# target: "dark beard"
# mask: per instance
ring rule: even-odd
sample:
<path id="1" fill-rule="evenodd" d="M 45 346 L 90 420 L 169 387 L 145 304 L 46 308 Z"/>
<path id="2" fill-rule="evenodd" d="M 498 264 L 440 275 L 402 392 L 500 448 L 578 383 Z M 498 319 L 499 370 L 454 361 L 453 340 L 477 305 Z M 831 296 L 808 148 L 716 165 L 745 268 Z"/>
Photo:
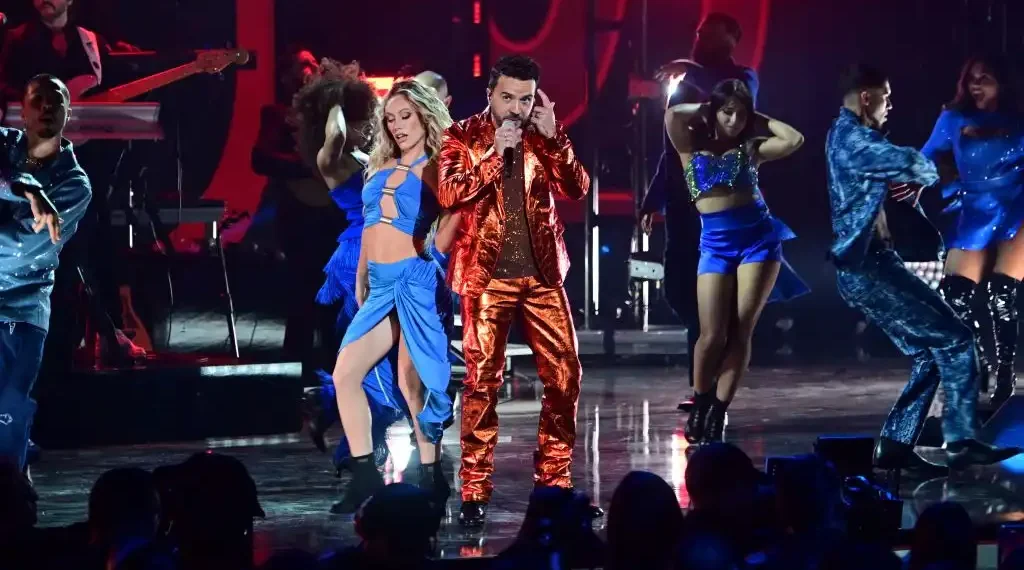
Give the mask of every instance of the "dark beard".
<path id="1" fill-rule="evenodd" d="M 727 48 L 716 48 L 697 42 L 693 47 L 691 54 L 691 59 L 703 66 L 711 66 L 732 63 L 732 51 Z"/>

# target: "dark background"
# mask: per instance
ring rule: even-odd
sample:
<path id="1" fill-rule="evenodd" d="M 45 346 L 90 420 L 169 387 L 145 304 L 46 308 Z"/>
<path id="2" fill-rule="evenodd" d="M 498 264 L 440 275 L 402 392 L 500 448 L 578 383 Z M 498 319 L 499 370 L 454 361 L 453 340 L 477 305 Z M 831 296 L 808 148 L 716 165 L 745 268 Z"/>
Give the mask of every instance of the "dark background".
<path id="1" fill-rule="evenodd" d="M 805 146 L 793 157 L 762 170 L 763 193 L 774 212 L 794 229 L 800 237 L 786 244 L 787 257 L 814 290 L 810 296 L 766 311 L 765 326 L 772 326 L 783 315 L 796 319 L 792 334 L 799 353 L 814 354 L 826 348 L 844 351 L 857 319 L 835 295 L 833 271 L 823 257 L 830 241 L 823 141 L 840 102 L 834 85 L 840 68 L 858 60 L 878 64 L 891 73 L 894 107 L 889 127 L 894 142 L 921 147 L 943 103 L 952 97 L 959 67 L 969 52 L 985 48 L 1019 55 L 1024 47 L 1024 2 L 1013 0 L 723 0 L 647 0 L 647 35 L 642 35 L 644 0 L 597 0 L 599 16 L 610 19 L 622 8 L 625 14 L 618 32 L 602 33 L 601 48 L 616 34 L 609 71 L 600 88 L 596 108 L 572 123 L 571 136 L 583 157 L 597 145 L 602 157 L 597 173 L 602 194 L 636 193 L 633 172 L 642 155 L 637 123 L 646 122 L 648 175 L 652 174 L 661 147 L 660 110 L 656 104 L 627 101 L 629 74 L 651 75 L 659 63 L 688 54 L 697 23 L 706 10 L 719 9 L 735 14 L 745 27 L 739 62 L 744 63 L 761 47 L 759 110 L 792 124 L 807 136 Z M 381 0 L 374 2 L 315 0 L 278 0 L 275 29 L 278 52 L 293 44 L 342 60 L 358 59 L 372 76 L 431 68 L 446 75 L 455 97 L 453 115 L 460 119 L 484 107 L 483 77 L 472 77 L 472 54 L 482 54 L 484 76 L 490 62 L 510 49 L 488 32 L 492 21 L 508 41 L 529 43 L 552 17 L 555 27 L 531 53 L 543 64 L 542 86 L 556 101 L 561 118 L 585 104 L 584 0 L 520 0 L 512 2 L 481 1 L 482 24 L 472 25 L 472 0 Z M 235 0 L 76 0 L 76 18 L 111 41 L 124 40 L 181 61 L 188 49 L 224 47 L 235 43 Z M 165 104 L 164 123 L 180 127 L 185 201 L 202 196 L 221 157 L 233 98 L 248 96 L 234 93 L 233 73 L 222 77 L 198 77 L 153 95 Z M 612 304 L 625 305 L 627 298 L 624 268 L 632 234 L 632 220 L 626 215 L 602 218 L 602 287 Z M 578 312 L 583 310 L 583 225 L 570 221 L 567 234 L 574 262 L 568 290 Z M 146 151 L 152 156 L 151 186 L 172 190 L 174 136 Z M 31 11 L 31 0 L 6 0 L 0 4 L 16 24 Z M 666 306 L 657 303 L 651 321 L 674 322 Z M 272 65 L 270 54 L 257 54 L 258 65 Z M 598 120 L 599 130 L 587 131 L 587 120 Z M 652 241 L 652 250 L 660 249 L 660 229 Z M 765 34 L 758 34 L 758 20 L 766 17 Z M 563 205 L 566 212 L 584 207 L 583 203 Z M 237 193 L 258 193 L 263 189 L 243 187 Z M 929 209 L 935 209 L 934 197 L 925 197 Z"/>

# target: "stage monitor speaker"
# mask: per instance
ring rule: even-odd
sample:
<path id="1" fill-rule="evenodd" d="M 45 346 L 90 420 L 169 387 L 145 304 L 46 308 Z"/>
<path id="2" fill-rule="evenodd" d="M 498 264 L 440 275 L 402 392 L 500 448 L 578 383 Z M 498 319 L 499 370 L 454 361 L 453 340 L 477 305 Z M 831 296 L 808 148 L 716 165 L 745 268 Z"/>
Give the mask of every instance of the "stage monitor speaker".
<path id="1" fill-rule="evenodd" d="M 846 435 L 823 435 L 818 437 L 814 445 L 814 453 L 832 463 L 841 477 L 865 476 L 870 477 L 873 472 L 873 461 L 874 439 L 870 437 Z"/>
<path id="2" fill-rule="evenodd" d="M 983 426 L 981 432 L 980 437 L 983 441 L 1000 446 L 1015 446 L 1024 447 L 1024 395 L 1015 395 L 1005 402 Z"/>

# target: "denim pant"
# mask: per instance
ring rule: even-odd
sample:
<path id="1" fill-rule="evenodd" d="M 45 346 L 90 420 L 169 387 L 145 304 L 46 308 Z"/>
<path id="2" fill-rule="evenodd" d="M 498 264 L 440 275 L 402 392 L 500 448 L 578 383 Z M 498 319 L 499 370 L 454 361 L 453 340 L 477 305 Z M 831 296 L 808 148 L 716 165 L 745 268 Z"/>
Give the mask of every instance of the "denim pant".
<path id="1" fill-rule="evenodd" d="M 0 459 L 14 460 L 22 469 L 25 465 L 27 446 L 36 404 L 29 395 L 40 368 L 46 331 L 26 323 L 0 322 Z"/>
<path id="2" fill-rule="evenodd" d="M 861 311 L 872 323 L 884 331 L 903 354 L 913 357 L 913 366 L 910 380 L 889 414 L 881 433 L 881 437 L 912 445 L 916 443 L 937 388 L 941 385 L 946 399 L 942 422 L 946 443 L 974 437 L 974 421 L 978 392 L 979 369 L 973 333 L 957 316 L 936 291 L 908 270 L 899 256 L 889 248 L 870 251 L 861 266 L 855 267 L 840 267 L 837 272 L 837 283 L 840 295 L 850 306 Z"/>

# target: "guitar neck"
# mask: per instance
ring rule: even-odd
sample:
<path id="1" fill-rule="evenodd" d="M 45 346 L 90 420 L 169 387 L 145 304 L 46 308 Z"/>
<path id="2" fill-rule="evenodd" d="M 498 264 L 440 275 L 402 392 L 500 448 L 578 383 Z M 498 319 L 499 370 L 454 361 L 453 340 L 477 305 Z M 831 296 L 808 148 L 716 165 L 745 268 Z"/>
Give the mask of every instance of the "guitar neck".
<path id="1" fill-rule="evenodd" d="M 194 61 L 114 88 L 108 91 L 92 96 L 85 97 L 84 102 L 117 103 L 121 103 L 200 72 L 200 68 Z"/>

